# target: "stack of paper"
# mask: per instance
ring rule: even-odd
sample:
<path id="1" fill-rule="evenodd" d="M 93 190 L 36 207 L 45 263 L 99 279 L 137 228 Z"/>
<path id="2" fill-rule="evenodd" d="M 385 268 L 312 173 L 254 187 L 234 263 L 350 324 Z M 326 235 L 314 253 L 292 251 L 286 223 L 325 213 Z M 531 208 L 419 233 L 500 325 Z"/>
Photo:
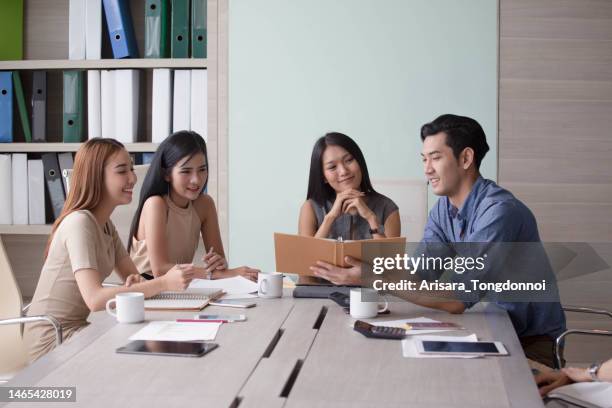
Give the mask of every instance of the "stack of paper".
<path id="1" fill-rule="evenodd" d="M 205 341 L 214 340 L 219 329 L 222 323 L 214 322 L 199 322 L 195 323 L 185 322 L 163 321 L 153 321 L 130 337 L 129 340 L 181 341 Z"/>

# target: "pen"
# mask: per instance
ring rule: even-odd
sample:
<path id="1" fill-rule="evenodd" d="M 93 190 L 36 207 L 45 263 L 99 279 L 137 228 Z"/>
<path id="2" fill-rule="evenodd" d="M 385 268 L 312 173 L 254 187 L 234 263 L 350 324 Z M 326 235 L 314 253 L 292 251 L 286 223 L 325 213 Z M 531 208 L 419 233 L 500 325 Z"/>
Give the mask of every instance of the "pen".
<path id="1" fill-rule="evenodd" d="M 176 322 L 193 322 L 202 323 L 206 322 L 206 323 L 210 322 L 219 323 L 228 323 L 235 322 L 235 320 L 219 319 L 212 320 L 202 319 L 176 319 Z"/>

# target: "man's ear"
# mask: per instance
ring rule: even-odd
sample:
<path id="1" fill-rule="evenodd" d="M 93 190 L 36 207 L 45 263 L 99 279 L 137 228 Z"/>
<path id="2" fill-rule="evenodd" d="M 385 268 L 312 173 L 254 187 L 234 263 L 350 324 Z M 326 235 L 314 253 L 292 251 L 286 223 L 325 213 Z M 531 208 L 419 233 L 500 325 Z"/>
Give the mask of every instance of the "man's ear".
<path id="1" fill-rule="evenodd" d="M 474 150 L 470 147 L 466 147 L 462 152 L 460 156 L 460 163 L 464 170 L 469 170 L 470 166 L 474 165 Z"/>

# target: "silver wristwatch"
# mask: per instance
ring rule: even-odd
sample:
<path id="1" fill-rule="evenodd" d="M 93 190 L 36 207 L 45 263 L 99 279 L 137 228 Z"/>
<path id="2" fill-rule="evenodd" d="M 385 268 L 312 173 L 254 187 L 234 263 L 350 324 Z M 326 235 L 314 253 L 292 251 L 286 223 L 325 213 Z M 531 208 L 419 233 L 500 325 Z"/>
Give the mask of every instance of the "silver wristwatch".
<path id="1" fill-rule="evenodd" d="M 602 362 L 595 362 L 588 368 L 588 372 L 592 381 L 596 382 L 600 382 L 600 380 L 597 374 L 602 364 Z"/>

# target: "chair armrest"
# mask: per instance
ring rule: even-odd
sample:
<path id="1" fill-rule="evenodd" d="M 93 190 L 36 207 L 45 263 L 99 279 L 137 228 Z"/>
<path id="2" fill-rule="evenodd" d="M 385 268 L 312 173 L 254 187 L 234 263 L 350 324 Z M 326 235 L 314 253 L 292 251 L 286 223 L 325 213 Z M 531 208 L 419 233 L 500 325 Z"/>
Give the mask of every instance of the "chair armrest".
<path id="1" fill-rule="evenodd" d="M 606 330 L 594 329 L 590 330 L 586 329 L 571 329 L 565 331 L 555 339 L 554 351 L 555 367 L 559 369 L 563 367 L 561 363 L 563 358 L 563 354 L 561 346 L 566 336 L 574 334 L 607 336 L 612 336 L 612 330 Z"/>
<path id="2" fill-rule="evenodd" d="M 604 309 L 596 309 L 585 307 L 567 305 L 569 306 L 564 306 L 562 307 L 564 311 L 570 312 L 583 313 L 598 314 L 605 315 L 611 318 L 612 318 L 612 312 Z"/>
<path id="3" fill-rule="evenodd" d="M 29 316 L 14 318 L 4 319 L 0 319 L 0 325 L 20 324 L 29 323 L 40 321 L 46 321 L 52 325 L 55 331 L 56 337 L 56 345 L 60 345 L 63 340 L 63 333 L 62 328 L 60 323 L 57 319 L 52 316 L 48 315 L 39 315 L 35 316 Z"/>

